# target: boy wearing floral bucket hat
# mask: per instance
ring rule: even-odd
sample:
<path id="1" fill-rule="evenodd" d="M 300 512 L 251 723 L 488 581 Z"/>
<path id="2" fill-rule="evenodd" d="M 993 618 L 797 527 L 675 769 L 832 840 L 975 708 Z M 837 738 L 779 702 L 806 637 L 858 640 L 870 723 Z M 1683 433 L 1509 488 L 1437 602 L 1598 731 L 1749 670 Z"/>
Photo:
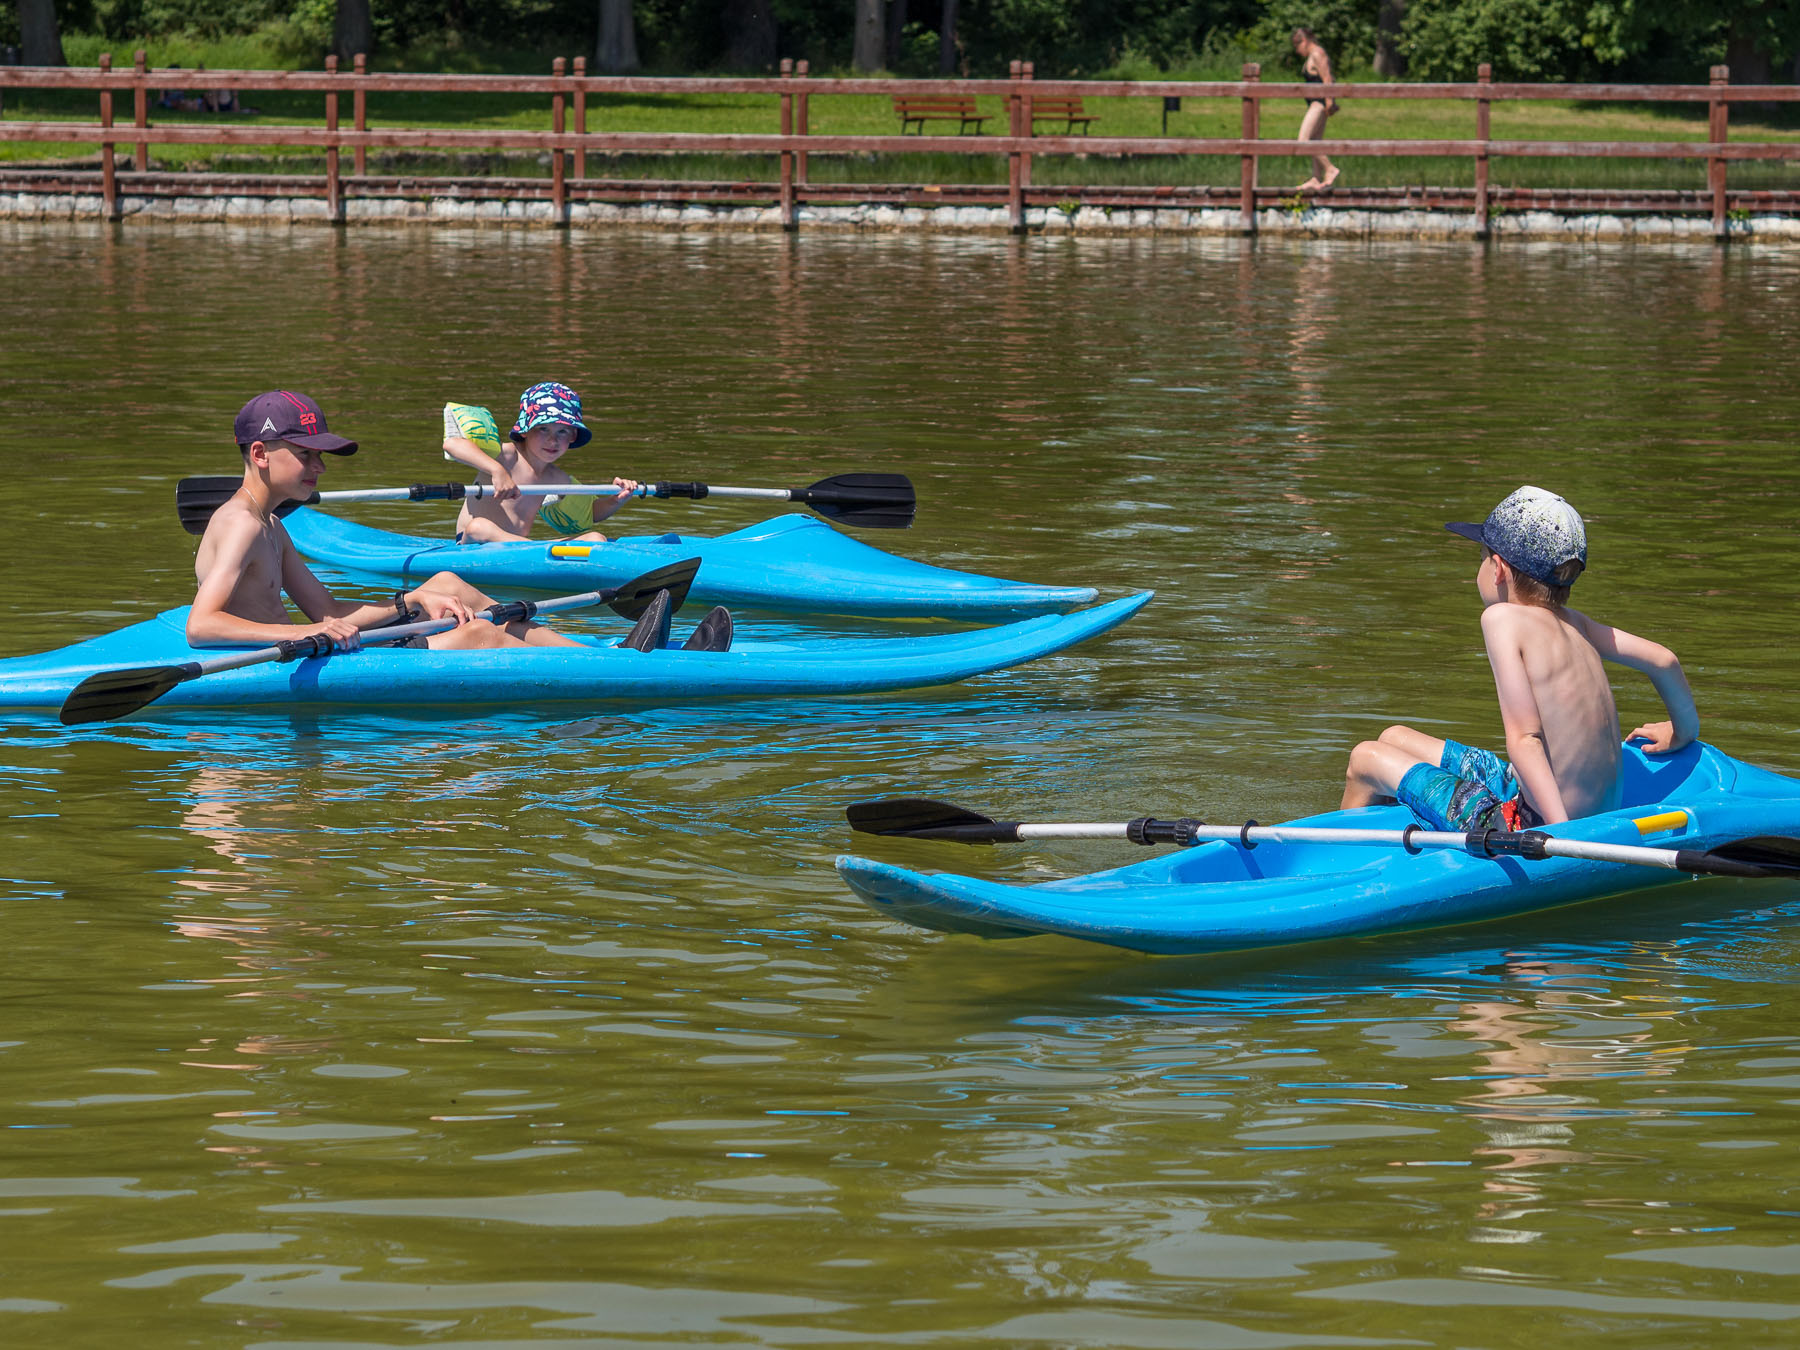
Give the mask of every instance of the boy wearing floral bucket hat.
<path id="1" fill-rule="evenodd" d="M 522 496 L 518 489 L 524 485 L 565 486 L 578 482 L 557 463 L 568 450 L 588 444 L 592 434 L 583 422 L 580 398 L 570 387 L 553 381 L 535 384 L 524 392 L 508 443 L 502 444 L 493 416 L 484 408 L 451 403 L 445 406 L 443 448 L 446 458 L 466 464 L 495 489 L 492 495 L 464 502 L 456 527 L 458 542 L 509 542 L 527 537 L 539 515 L 562 536 L 601 542 L 606 536 L 588 528 L 610 517 L 639 486 L 634 480 L 614 477 L 615 496 L 595 496 L 585 520 L 569 511 L 569 498 L 547 505 L 544 496 Z"/>
<path id="2" fill-rule="evenodd" d="M 1565 607 L 1570 587 L 1588 563 L 1585 527 L 1574 507 L 1557 495 L 1529 485 L 1506 497 L 1481 524 L 1451 523 L 1446 528 L 1483 546 L 1476 583 L 1484 607 L 1481 626 L 1496 685 L 1509 763 L 1490 751 L 1396 725 L 1354 748 L 1341 805 L 1355 808 L 1398 799 L 1430 830 L 1527 829 L 1617 808 L 1621 800 L 1619 718 L 1602 661 L 1616 662 L 1648 675 L 1669 714 L 1669 720 L 1640 726 L 1630 734 L 1649 754 L 1673 753 L 1698 737 L 1699 717 L 1679 661 L 1669 649 Z"/>

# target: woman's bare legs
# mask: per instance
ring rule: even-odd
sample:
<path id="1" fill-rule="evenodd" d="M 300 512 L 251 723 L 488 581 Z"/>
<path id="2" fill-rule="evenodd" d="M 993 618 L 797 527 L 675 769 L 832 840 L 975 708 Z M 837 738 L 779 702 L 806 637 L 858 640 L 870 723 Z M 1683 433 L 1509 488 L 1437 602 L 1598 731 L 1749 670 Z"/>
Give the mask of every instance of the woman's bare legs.
<path id="1" fill-rule="evenodd" d="M 1297 138 L 1302 141 L 1323 139 L 1326 122 L 1331 114 L 1330 105 L 1324 102 L 1315 101 L 1308 104 Z M 1313 155 L 1312 160 L 1313 176 L 1299 186 L 1299 191 L 1318 190 L 1329 187 L 1339 176 L 1340 171 L 1325 155 Z"/>

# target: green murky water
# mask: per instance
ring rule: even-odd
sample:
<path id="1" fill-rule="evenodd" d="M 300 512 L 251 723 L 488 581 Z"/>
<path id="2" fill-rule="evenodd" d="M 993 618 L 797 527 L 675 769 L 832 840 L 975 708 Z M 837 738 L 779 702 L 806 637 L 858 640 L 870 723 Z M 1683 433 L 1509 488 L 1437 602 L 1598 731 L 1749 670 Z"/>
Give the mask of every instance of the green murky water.
<path id="1" fill-rule="evenodd" d="M 364 445 L 324 486 L 373 486 L 439 475 L 437 410 L 448 397 L 496 405 L 545 376 L 580 388 L 599 433 L 577 471 L 781 484 L 854 468 L 903 469 L 921 488 L 919 526 L 878 541 L 935 562 L 1159 597 L 1117 636 L 1036 665 L 913 696 L 412 722 L 267 718 L 66 732 L 39 723 L 0 726 L 6 1022 L 0 1028 L 0 1338 L 14 1346 L 664 1344 L 1189 1347 L 1791 1344 L 1800 1331 L 1800 1035 L 1793 1026 L 1800 887 L 1708 882 L 1499 924 L 1234 957 L 1158 960 L 1056 939 L 992 945 L 889 926 L 835 882 L 847 801 L 921 791 L 1031 819 L 1193 813 L 1271 820 L 1332 805 L 1349 744 L 1396 718 L 1491 744 L 1499 735 L 1467 548 L 1438 531 L 1529 480 L 1564 492 L 1589 518 L 1588 609 L 1670 641 L 1689 666 L 1710 740 L 1774 769 L 1800 774 L 1792 582 L 1800 563 L 1792 356 L 1800 337 L 1800 254 L 1747 251 L 601 235 L 185 232 L 1 226 L 0 412 L 9 451 L 3 655 L 63 644 L 185 600 L 193 548 L 171 510 L 175 477 L 231 470 L 230 415 L 264 386 L 305 388 Z M 1017 879 L 1124 862 L 1113 845 L 992 850 L 857 840 L 877 857 Z M 756 518 L 744 506 L 636 505 L 637 528 L 724 528 Z M 1648 683 L 1619 679 L 1623 718 L 1656 712 Z M 439 508 L 388 507 L 362 519 L 428 528 Z"/>

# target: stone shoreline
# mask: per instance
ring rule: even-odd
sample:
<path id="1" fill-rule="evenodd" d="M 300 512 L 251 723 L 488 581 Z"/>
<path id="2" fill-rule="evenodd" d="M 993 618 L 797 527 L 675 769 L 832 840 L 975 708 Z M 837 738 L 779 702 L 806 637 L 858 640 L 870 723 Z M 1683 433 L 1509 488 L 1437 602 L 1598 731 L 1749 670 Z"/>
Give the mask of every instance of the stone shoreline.
<path id="1" fill-rule="evenodd" d="M 1277 237 L 1440 240 L 1478 238 L 1470 212 L 1312 207 L 1301 210 L 1265 209 L 1257 213 L 1256 232 Z M 1496 210 L 1490 217 L 1489 236 L 1496 239 L 1596 241 L 1713 242 L 1710 219 L 1694 216 Z M 1237 209 L 1170 207 L 1116 209 L 1033 207 L 1026 211 L 1027 233 L 1049 236 L 1191 235 L 1237 236 L 1243 233 Z M 344 201 L 345 225 L 432 225 L 554 228 L 558 222 L 549 200 L 460 199 L 447 197 L 355 197 Z M 325 200 L 315 197 L 245 196 L 148 196 L 120 195 L 121 220 L 231 223 L 278 227 L 331 225 Z M 804 232 L 905 232 L 1007 234 L 1007 210 L 988 206 L 899 207 L 887 205 L 802 206 L 797 227 Z M 569 228 L 648 227 L 682 230 L 780 231 L 784 226 L 779 208 L 761 205 L 572 202 L 566 211 Z M 0 192 L 0 220 L 104 220 L 104 203 L 99 193 Z M 1727 223 L 1731 240 L 1800 245 L 1800 216 L 1752 215 Z"/>

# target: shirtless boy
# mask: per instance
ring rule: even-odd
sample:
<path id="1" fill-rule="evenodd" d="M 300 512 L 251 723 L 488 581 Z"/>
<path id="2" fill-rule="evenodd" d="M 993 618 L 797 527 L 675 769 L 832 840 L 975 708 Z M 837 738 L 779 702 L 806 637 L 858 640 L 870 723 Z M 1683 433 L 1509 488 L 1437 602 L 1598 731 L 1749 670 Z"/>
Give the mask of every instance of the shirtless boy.
<path id="1" fill-rule="evenodd" d="M 585 530 L 585 524 L 559 503 L 546 508 L 544 496 L 520 496 L 520 485 L 566 486 L 576 481 L 557 463 L 568 450 L 588 444 L 592 434 L 582 421 L 581 401 L 572 389 L 557 382 L 536 383 L 524 392 L 508 444 L 502 446 L 492 416 L 483 408 L 454 404 L 445 406 L 445 457 L 468 465 L 495 488 L 492 496 L 464 502 L 457 524 L 457 542 L 507 542 L 527 537 L 540 514 L 558 532 L 577 540 L 604 541 L 604 534 Z M 595 525 L 611 516 L 638 487 L 636 480 L 614 477 L 615 496 L 594 496 L 589 518 Z"/>
<path id="2" fill-rule="evenodd" d="M 1565 607 L 1569 588 L 1587 564 L 1585 528 L 1574 508 L 1555 494 L 1527 485 L 1509 496 L 1480 524 L 1452 523 L 1446 529 L 1483 545 L 1476 582 L 1484 607 L 1481 624 L 1498 695 L 1509 765 L 1491 752 L 1397 725 L 1354 748 L 1341 805 L 1355 808 L 1397 798 L 1435 830 L 1527 829 L 1617 808 L 1621 800 L 1619 719 L 1602 662 L 1613 661 L 1648 675 L 1662 700 L 1670 720 L 1640 726 L 1630 735 L 1650 754 L 1670 754 L 1697 738 L 1700 719 L 1678 659 L 1666 648 Z"/>
<path id="3" fill-rule="evenodd" d="M 244 481 L 232 498 L 213 515 L 201 540 L 195 566 L 198 588 L 187 622 L 187 637 L 192 646 L 253 645 L 323 633 L 341 650 L 357 647 L 365 630 L 420 618 L 454 618 L 459 626 L 425 639 L 431 648 L 458 649 L 540 645 L 580 645 L 538 624 L 472 622 L 473 612 L 493 602 L 451 572 L 441 572 L 385 604 L 361 604 L 337 600 L 300 558 L 275 511 L 284 503 L 309 498 L 324 467 L 324 454 L 354 454 L 358 443 L 329 432 L 322 412 L 311 398 L 280 390 L 252 398 L 236 416 L 235 433 L 244 461 Z M 283 591 L 311 622 L 294 624 L 282 603 Z"/>

